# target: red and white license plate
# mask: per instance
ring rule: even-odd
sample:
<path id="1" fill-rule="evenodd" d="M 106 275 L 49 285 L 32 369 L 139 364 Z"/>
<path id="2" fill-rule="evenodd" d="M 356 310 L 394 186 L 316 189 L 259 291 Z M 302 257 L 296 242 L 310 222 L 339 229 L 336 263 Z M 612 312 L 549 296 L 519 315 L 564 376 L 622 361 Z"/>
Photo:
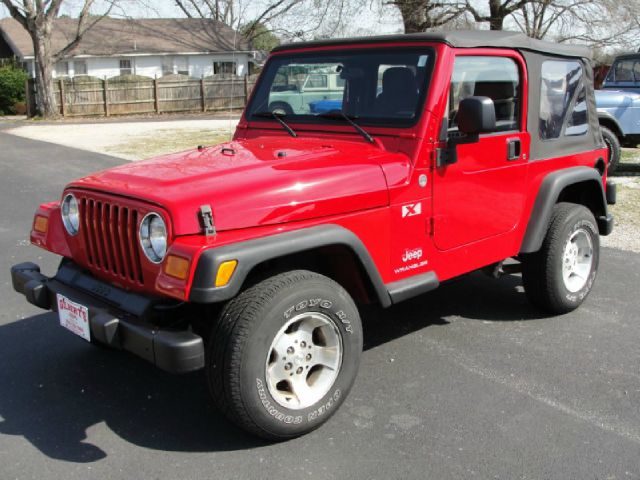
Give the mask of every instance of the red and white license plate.
<path id="1" fill-rule="evenodd" d="M 86 340 L 90 342 L 89 310 L 86 306 L 73 302 L 66 297 L 60 294 L 57 294 L 57 302 L 60 325 Z"/>

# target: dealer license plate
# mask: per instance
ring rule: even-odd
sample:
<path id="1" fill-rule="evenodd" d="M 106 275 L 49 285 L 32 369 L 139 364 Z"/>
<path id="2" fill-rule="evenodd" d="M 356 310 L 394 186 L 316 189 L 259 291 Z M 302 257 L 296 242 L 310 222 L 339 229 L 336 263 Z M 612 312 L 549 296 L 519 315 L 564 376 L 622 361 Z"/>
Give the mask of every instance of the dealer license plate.
<path id="1" fill-rule="evenodd" d="M 57 302 L 60 325 L 86 340 L 90 342 L 89 312 L 86 306 L 73 302 L 63 295 L 57 293 Z"/>

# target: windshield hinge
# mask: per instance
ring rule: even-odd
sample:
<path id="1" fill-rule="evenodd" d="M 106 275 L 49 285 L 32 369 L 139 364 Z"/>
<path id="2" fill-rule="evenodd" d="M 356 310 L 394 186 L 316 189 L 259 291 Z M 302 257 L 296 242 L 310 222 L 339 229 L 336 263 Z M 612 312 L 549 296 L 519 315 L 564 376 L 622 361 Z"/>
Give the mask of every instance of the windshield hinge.
<path id="1" fill-rule="evenodd" d="M 200 206 L 200 215 L 205 235 L 208 236 L 215 235 L 216 233 L 213 217 L 212 208 L 208 204 Z"/>
<path id="2" fill-rule="evenodd" d="M 456 159 L 456 151 L 446 147 L 444 148 L 438 148 L 435 150 L 436 154 L 436 161 L 435 163 L 436 167 L 441 167 L 453 163 L 455 163 Z"/>

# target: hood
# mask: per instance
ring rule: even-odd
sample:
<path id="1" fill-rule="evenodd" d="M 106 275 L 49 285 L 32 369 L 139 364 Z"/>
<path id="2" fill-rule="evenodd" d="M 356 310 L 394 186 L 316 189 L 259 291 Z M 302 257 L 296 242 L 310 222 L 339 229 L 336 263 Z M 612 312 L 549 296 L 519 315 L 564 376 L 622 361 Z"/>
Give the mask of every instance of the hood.
<path id="1" fill-rule="evenodd" d="M 629 91 L 621 90 L 599 90 L 595 91 L 596 108 L 609 108 L 632 107 L 640 107 L 640 94 Z"/>
<path id="2" fill-rule="evenodd" d="M 95 190 L 138 199 L 157 204 L 167 210 L 171 218 L 175 236 L 202 232 L 198 214 L 201 205 L 209 204 L 213 211 L 216 229 L 220 231 L 303 220 L 385 206 L 389 202 L 387 185 L 381 166 L 382 162 L 396 161 L 406 166 L 410 163 L 405 155 L 387 152 L 377 146 L 355 141 L 309 138 L 284 138 L 280 136 L 237 140 L 212 147 L 208 147 L 131 163 L 93 174 L 71 183 L 69 187 Z"/>

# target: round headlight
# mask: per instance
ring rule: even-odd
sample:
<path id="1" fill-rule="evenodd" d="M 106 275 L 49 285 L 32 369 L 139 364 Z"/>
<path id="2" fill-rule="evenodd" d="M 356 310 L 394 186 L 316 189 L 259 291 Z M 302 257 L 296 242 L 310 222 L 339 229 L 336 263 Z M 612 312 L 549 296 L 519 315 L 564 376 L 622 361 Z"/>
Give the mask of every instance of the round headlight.
<path id="1" fill-rule="evenodd" d="M 167 231 L 165 223 L 161 216 L 155 213 L 148 213 L 141 222 L 139 235 L 142 248 L 145 254 L 150 261 L 154 263 L 160 263 L 163 259 L 166 253 L 167 247 Z"/>
<path id="2" fill-rule="evenodd" d="M 67 231 L 70 235 L 75 235 L 78 233 L 80 225 L 80 218 L 78 204 L 77 200 L 73 194 L 69 194 L 64 197 L 61 207 L 61 213 L 64 226 Z"/>

